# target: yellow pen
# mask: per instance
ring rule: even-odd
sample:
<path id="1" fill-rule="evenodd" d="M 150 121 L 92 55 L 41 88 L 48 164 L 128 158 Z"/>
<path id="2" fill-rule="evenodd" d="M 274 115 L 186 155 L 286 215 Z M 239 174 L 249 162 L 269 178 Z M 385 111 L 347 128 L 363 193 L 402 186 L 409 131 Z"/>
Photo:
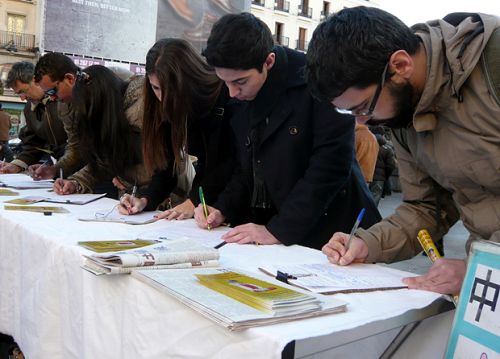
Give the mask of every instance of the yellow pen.
<path id="1" fill-rule="evenodd" d="M 208 216 L 208 211 L 205 200 L 202 187 L 200 185 L 199 190 L 199 195 L 200 201 L 202 205 L 205 217 L 206 219 Z M 211 225 L 207 223 L 207 229 L 210 230 L 211 230 Z"/>
<path id="2" fill-rule="evenodd" d="M 433 263 L 438 259 L 442 257 L 441 256 L 432 239 L 429 233 L 426 229 L 423 229 L 418 232 L 417 238 L 426 254 Z M 453 301 L 456 307 L 458 304 L 458 295 L 453 295 Z"/>

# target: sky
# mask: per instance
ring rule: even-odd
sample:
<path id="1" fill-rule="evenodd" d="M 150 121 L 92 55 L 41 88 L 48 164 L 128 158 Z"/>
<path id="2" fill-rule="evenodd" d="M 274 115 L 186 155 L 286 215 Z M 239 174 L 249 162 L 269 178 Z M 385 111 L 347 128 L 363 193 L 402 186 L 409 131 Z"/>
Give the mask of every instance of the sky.
<path id="1" fill-rule="evenodd" d="M 447 14 L 453 12 L 480 12 L 494 14 L 500 16 L 500 1 L 496 0 L 414 0 L 410 1 L 406 0 L 378 0 L 377 2 L 381 8 L 395 15 L 408 25 L 412 25 L 419 22 L 423 22 L 429 20 L 441 18 Z"/>

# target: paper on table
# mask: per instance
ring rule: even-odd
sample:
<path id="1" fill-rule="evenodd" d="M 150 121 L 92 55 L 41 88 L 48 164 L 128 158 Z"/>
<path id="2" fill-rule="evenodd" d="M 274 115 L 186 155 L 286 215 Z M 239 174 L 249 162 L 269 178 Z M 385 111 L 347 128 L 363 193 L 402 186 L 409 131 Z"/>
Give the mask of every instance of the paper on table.
<path id="1" fill-rule="evenodd" d="M 30 196 L 14 199 L 6 202 L 6 203 L 19 204 L 29 204 L 41 202 L 61 203 L 66 204 L 72 204 L 83 205 L 92 202 L 105 196 L 107 194 L 79 194 L 59 195 L 54 193 L 49 196 Z"/>
<path id="2" fill-rule="evenodd" d="M 330 294 L 344 292 L 356 292 L 406 288 L 401 279 L 410 276 L 413 274 L 374 264 L 352 264 L 348 266 L 341 266 L 330 264 L 317 263 L 315 264 L 276 264 L 258 268 L 265 273 L 276 277 L 277 271 L 288 274 L 288 283 L 300 287 L 315 293 Z"/>
<path id="3" fill-rule="evenodd" d="M 160 230 L 152 230 L 143 232 L 138 234 L 138 238 L 143 239 L 151 239 L 156 240 L 190 238 L 189 239 L 197 240 L 201 243 L 207 246 L 214 247 L 224 241 L 220 238 L 232 228 L 223 226 L 221 227 L 213 228 L 209 231 L 198 227 L 194 219 L 188 219 L 186 220 L 181 220 L 163 221 L 168 223 L 165 227 Z"/>
<path id="4" fill-rule="evenodd" d="M 25 174 L 0 174 L 0 187 L 9 187 L 19 189 L 25 189 L 48 188 L 52 188 L 53 184 L 53 180 L 43 180 L 35 181 L 29 176 Z"/>
<path id="5" fill-rule="evenodd" d="M 81 221 L 102 222 L 110 222 L 127 224 L 134 225 L 139 225 L 152 223 L 158 220 L 154 216 L 161 212 L 156 211 L 152 211 L 142 212 L 137 214 L 131 215 L 125 215 L 121 214 L 116 207 L 111 210 L 111 213 L 109 209 L 104 209 L 100 211 L 94 213 L 94 216 L 77 218 Z M 139 238 L 142 239 L 151 239 L 149 238 Z"/>

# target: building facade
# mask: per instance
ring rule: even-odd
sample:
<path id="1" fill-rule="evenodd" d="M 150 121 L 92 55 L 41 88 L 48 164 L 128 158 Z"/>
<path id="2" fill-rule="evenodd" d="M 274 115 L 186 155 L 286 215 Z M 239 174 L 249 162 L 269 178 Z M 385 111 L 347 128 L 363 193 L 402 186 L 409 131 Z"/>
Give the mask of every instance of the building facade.
<path id="1" fill-rule="evenodd" d="M 327 16 L 344 8 L 358 6 L 362 5 L 379 7 L 377 2 L 364 0 L 331 0 L 327 1 L 319 0 L 252 0 L 251 7 L 251 13 L 266 23 L 273 34 L 276 43 L 290 48 L 305 52 L 307 48 L 315 28 Z"/>

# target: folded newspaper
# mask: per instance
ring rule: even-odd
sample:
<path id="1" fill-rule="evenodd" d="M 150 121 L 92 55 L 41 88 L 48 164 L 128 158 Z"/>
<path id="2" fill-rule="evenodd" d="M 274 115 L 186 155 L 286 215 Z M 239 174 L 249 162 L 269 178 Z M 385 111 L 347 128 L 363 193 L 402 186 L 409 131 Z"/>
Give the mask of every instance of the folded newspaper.
<path id="1" fill-rule="evenodd" d="M 202 245 L 197 241 L 189 239 L 180 239 L 172 240 L 166 239 L 155 244 L 149 246 L 123 251 L 89 255 L 84 255 L 85 261 L 82 268 L 96 275 L 113 274 L 126 274 L 135 269 L 173 269 L 197 267 L 213 267 L 218 265 L 219 253 L 216 249 Z"/>

